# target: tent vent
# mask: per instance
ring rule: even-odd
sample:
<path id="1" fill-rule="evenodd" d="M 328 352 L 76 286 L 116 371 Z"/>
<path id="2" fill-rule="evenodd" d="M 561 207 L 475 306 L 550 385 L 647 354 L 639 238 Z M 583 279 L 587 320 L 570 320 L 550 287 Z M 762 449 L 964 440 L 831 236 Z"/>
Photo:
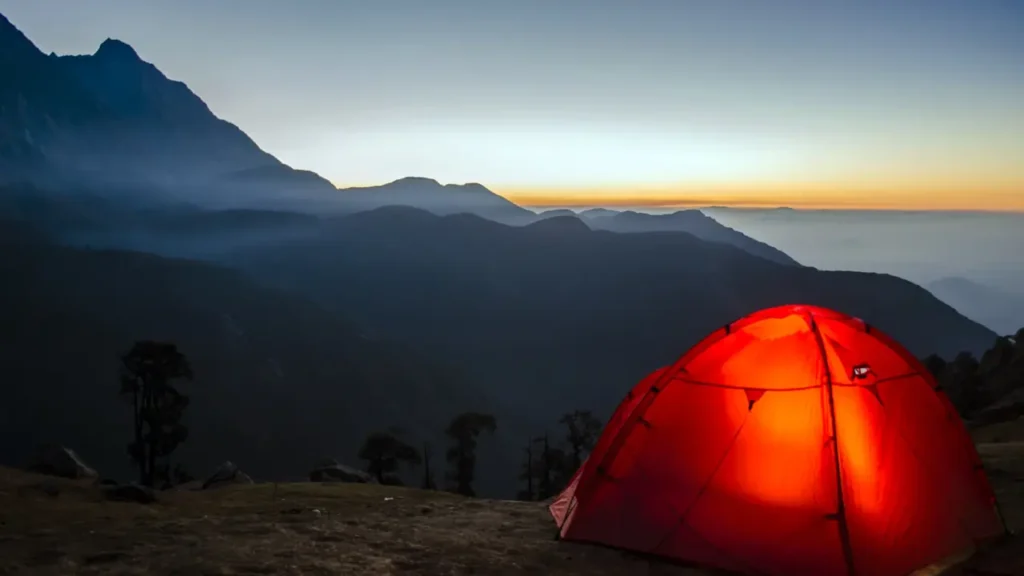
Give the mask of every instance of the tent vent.
<path id="1" fill-rule="evenodd" d="M 865 364 L 861 364 L 853 367 L 851 377 L 854 379 L 867 379 L 870 374 L 871 376 L 871 369 L 869 365 Z"/>

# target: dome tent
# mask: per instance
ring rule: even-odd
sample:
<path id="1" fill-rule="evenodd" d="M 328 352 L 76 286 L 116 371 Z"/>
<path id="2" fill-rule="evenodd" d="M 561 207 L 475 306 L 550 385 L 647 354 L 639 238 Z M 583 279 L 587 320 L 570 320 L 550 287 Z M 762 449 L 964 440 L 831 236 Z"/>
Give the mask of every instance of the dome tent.
<path id="1" fill-rule="evenodd" d="M 827 576 L 832 574 L 901 575 L 971 548 L 980 540 L 1004 533 L 993 494 L 974 446 L 952 404 L 920 362 L 895 341 L 858 319 L 815 306 L 785 306 L 760 311 L 715 331 L 668 367 L 652 373 L 633 388 L 610 419 L 590 455 L 550 508 L 563 539 L 599 543 L 695 564 L 752 574 Z"/>

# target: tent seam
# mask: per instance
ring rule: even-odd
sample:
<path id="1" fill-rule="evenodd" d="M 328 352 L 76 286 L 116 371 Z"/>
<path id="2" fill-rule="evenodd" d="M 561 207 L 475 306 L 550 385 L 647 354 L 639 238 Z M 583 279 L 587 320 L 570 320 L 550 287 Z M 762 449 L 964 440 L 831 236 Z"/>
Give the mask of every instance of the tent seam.
<path id="1" fill-rule="evenodd" d="M 811 312 L 805 312 L 805 319 L 815 338 L 826 381 L 824 388 L 827 394 L 831 427 L 831 435 L 837 490 L 837 521 L 839 525 L 840 539 L 846 561 L 848 575 L 853 576 L 856 572 L 846 513 L 845 502 L 838 437 L 838 430 L 832 384 L 832 377 L 823 337 Z"/>
<path id="2" fill-rule="evenodd" d="M 686 524 L 686 518 L 692 510 L 704 495 L 707 489 L 715 478 L 734 447 L 740 435 L 749 421 L 751 411 L 748 411 L 744 418 L 743 423 L 738 427 L 726 449 L 709 476 L 693 499 L 686 508 L 680 515 L 676 522 L 675 526 L 667 532 L 651 550 L 655 550 L 661 546 L 663 542 L 675 533 L 681 525 Z"/>

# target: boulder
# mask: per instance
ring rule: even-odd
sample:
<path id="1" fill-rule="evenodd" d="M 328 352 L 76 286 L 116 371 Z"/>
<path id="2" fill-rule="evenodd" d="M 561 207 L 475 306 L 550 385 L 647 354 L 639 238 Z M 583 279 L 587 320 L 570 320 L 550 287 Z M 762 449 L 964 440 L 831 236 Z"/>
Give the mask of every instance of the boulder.
<path id="1" fill-rule="evenodd" d="M 212 475 L 203 482 L 202 489 L 209 489 L 234 484 L 254 484 L 253 480 L 233 463 L 229 461 L 224 461 Z"/>
<path id="2" fill-rule="evenodd" d="M 34 472 L 55 476 L 73 479 L 90 478 L 98 478 L 97 472 L 83 462 L 81 458 L 71 449 L 60 445 L 49 444 L 40 447 L 37 453 L 35 462 L 30 470 Z"/>
<path id="3" fill-rule="evenodd" d="M 60 486 L 50 482 L 44 482 L 34 486 L 34 488 L 43 494 L 54 498 L 59 496 L 61 491 Z"/>
<path id="4" fill-rule="evenodd" d="M 112 501 L 129 502 L 134 502 L 144 504 L 154 503 L 157 499 L 155 491 L 151 489 L 135 483 L 121 485 L 107 486 L 103 487 L 102 492 L 105 498 Z"/>
<path id="5" fill-rule="evenodd" d="M 310 481 L 317 482 L 335 482 L 358 483 L 373 483 L 374 479 L 367 473 L 358 469 L 343 465 L 333 460 L 323 460 L 309 475 Z"/>

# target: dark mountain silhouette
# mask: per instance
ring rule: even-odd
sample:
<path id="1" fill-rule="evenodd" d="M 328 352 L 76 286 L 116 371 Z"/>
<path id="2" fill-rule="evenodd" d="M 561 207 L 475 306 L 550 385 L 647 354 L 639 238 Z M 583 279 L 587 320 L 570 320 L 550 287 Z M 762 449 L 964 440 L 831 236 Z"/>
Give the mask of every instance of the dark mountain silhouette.
<path id="1" fill-rule="evenodd" d="M 99 105 L 87 92 L 64 73 L 53 60 L 41 52 L 0 13 L 0 89 L 0 169 L 0 178 L 7 180 L 19 179 L 42 166 L 45 161 L 48 141 L 62 137 L 60 125 L 74 130 L 103 113 Z"/>
<path id="2" fill-rule="evenodd" d="M 560 217 L 574 217 L 583 220 L 592 229 L 623 233 L 650 232 L 685 232 L 706 241 L 726 243 L 740 248 L 750 253 L 778 263 L 790 265 L 799 265 L 796 261 L 781 251 L 722 224 L 698 210 L 687 210 L 677 211 L 670 214 L 649 214 L 632 211 L 620 211 L 598 208 L 582 211 L 578 213 L 565 209 L 542 211 L 537 215 L 537 219 Z"/>
<path id="3" fill-rule="evenodd" d="M 545 210 L 537 213 L 538 219 L 542 219 L 565 216 L 574 217 L 580 217 L 580 214 L 570 209 L 553 209 L 549 210 Z"/>
<path id="4" fill-rule="evenodd" d="M 586 223 L 573 214 L 572 216 L 560 216 L 545 218 L 526 225 L 527 229 L 536 234 L 549 234 L 556 235 L 556 241 L 565 241 L 575 237 L 573 234 L 586 234 L 592 230 Z"/>
<path id="5" fill-rule="evenodd" d="M 310 212 L 354 212 L 390 205 L 409 205 L 442 214 L 468 212 L 509 223 L 528 223 L 534 215 L 478 184 L 444 185 L 426 178 L 406 178 L 380 186 L 339 190 L 315 173 L 291 168 L 263 150 L 235 125 L 219 118 L 184 83 L 168 79 L 156 66 L 142 60 L 130 45 L 108 38 L 93 55 L 65 56 L 45 55 L 8 21 L 0 15 L 0 71 L 5 79 L 0 92 L 0 162 L 5 182 L 29 181 L 51 188 L 75 187 L 106 191 L 143 188 L 147 197 L 166 201 L 184 200 L 208 207 L 282 209 Z"/>
<path id="6" fill-rule="evenodd" d="M 124 447 L 131 435 L 130 410 L 117 399 L 119 358 L 137 339 L 164 339 L 176 343 L 192 363 L 197 379 L 182 388 L 193 399 L 186 419 L 192 435 L 178 453 L 190 470 L 208 470 L 227 458 L 239 463 L 250 473 L 263 478 L 302 477 L 317 460 L 329 456 L 353 462 L 364 435 L 396 422 L 418 437 L 439 436 L 448 420 L 463 409 L 488 410 L 488 402 L 459 370 L 404 345 L 379 340 L 360 331 L 335 314 L 302 298 L 259 287 L 240 273 L 212 265 L 130 252 L 77 250 L 46 244 L 43 237 L 16 223 L 0 222 L 0 326 L 0 362 L 4 364 L 3 400 L 0 404 L 0 459 L 5 464 L 24 464 L 39 442 L 70 442 L 107 476 L 131 474 Z"/>
<path id="7" fill-rule="evenodd" d="M 335 189 L 329 182 L 310 173 L 292 170 L 261 149 L 236 126 L 215 116 L 201 99 L 180 82 L 169 80 L 154 66 L 140 59 L 133 48 L 117 40 L 106 40 L 92 56 L 45 55 L 0 14 L 0 77 L 4 78 L 0 92 L 0 162 L 7 180 L 34 181 L 49 185 L 128 187 L 146 185 L 151 196 L 161 189 L 169 198 L 200 198 L 208 203 L 237 204 L 241 199 L 251 203 L 283 195 L 299 200 L 307 196 L 329 198 Z"/>
<path id="8" fill-rule="evenodd" d="M 589 208 L 579 212 L 579 215 L 587 219 L 605 216 L 613 216 L 621 212 L 620 211 L 603 208 Z"/>
<path id="9" fill-rule="evenodd" d="M 535 213 L 517 205 L 477 183 L 459 185 L 451 184 L 443 185 L 433 179 L 420 177 L 407 177 L 381 186 L 350 188 L 339 190 L 345 206 L 354 211 L 366 211 L 388 206 L 408 206 L 426 210 L 438 215 L 470 213 L 507 224 L 523 224 L 531 222 L 536 218 Z"/>
<path id="10" fill-rule="evenodd" d="M 948 277 L 928 283 L 926 288 L 939 298 L 966 316 L 1003 335 L 1013 334 L 1019 327 L 1024 326 L 1024 296 L 1000 290 L 975 281 L 959 277 Z"/>
<path id="11" fill-rule="evenodd" d="M 351 312 L 353 321 L 397 339 L 410 339 L 430 352 L 461 364 L 507 407 L 543 419 L 580 406 L 608 412 L 628 387 L 653 368 L 665 364 L 715 328 L 759 308 L 794 302 L 824 305 L 862 317 L 895 336 L 921 356 L 935 352 L 950 357 L 962 350 L 981 351 L 993 341 L 996 334 L 965 318 L 915 284 L 887 275 L 822 271 L 774 263 L 727 244 L 705 242 L 685 233 L 619 234 L 588 230 L 577 220 L 567 217 L 516 228 L 468 215 L 440 217 L 412 208 L 386 208 L 327 221 L 319 238 L 240 254 L 233 262 L 270 283 L 310 296 L 325 306 Z"/>
<path id="12" fill-rule="evenodd" d="M 668 214 L 649 214 L 632 211 L 617 212 L 611 211 L 586 211 L 581 215 L 592 228 L 623 233 L 648 232 L 687 232 L 704 240 L 734 245 L 750 253 L 780 264 L 797 265 L 796 261 L 781 251 L 765 243 L 756 240 L 736 230 L 723 225 L 700 211 L 695 209 L 678 211 Z"/>
<path id="13" fill-rule="evenodd" d="M 30 181 L 49 188 L 87 188 L 164 201 L 182 200 L 215 208 L 253 208 L 324 213 L 365 211 L 392 205 L 413 206 L 440 215 L 470 213 L 508 224 L 527 224 L 543 217 L 524 209 L 479 184 L 443 185 L 429 178 L 409 177 L 379 186 L 339 190 L 315 173 L 291 168 L 263 150 L 235 125 L 219 118 L 184 83 L 168 79 L 156 66 L 142 60 L 130 45 L 108 38 L 93 55 L 47 56 L 9 22 L 0 15 L 0 47 L 4 48 L 0 69 L 6 79 L 0 92 L 0 164 L 7 181 Z M 704 239 L 731 243 L 774 261 L 792 261 L 786 256 L 691 210 L 664 217 L 625 212 L 605 220 L 605 213 L 591 210 L 582 215 L 592 226 L 622 232 L 665 230 L 688 232 Z"/>

